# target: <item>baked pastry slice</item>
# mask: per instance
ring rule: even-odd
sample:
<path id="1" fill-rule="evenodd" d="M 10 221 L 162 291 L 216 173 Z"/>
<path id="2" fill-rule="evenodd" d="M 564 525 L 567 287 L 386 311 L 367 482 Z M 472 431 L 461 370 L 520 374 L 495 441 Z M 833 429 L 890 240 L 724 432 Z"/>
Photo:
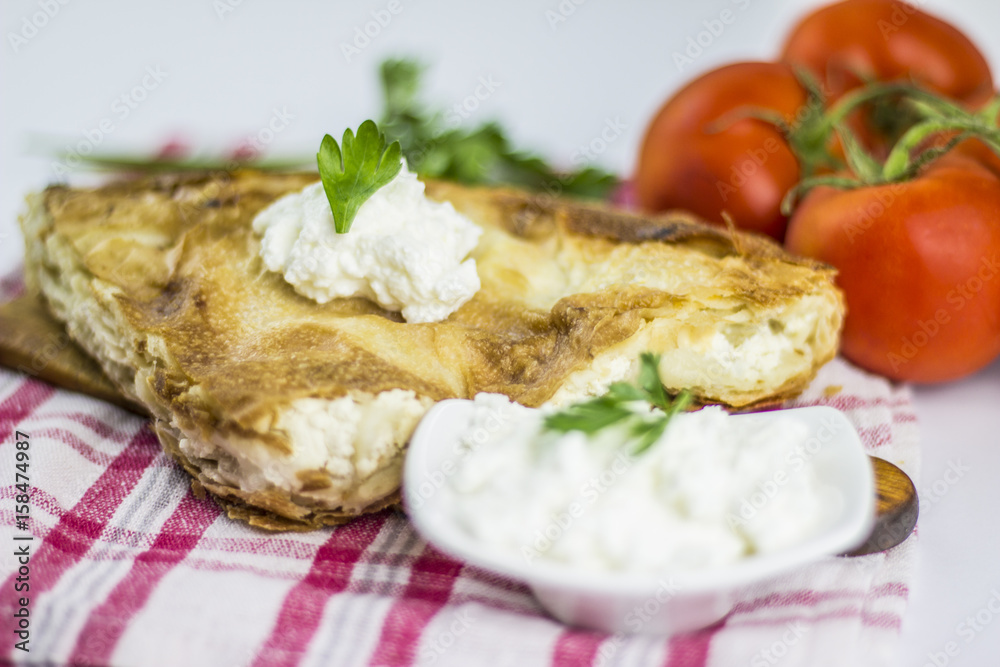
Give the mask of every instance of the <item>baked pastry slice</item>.
<path id="1" fill-rule="evenodd" d="M 670 390 L 688 387 L 703 401 L 741 407 L 797 394 L 836 350 L 844 307 L 829 267 L 790 256 L 768 239 L 707 227 L 680 213 L 650 219 L 608 208 L 503 189 L 478 189 L 429 182 L 427 195 L 450 202 L 484 230 L 474 255 L 483 288 L 442 323 L 409 323 L 364 298 L 342 298 L 320 305 L 295 293 L 282 277 L 263 268 L 251 222 L 257 212 L 280 196 L 317 181 L 316 174 L 267 174 L 249 170 L 226 174 L 174 175 L 118 182 L 91 191 L 55 186 L 31 198 L 22 223 L 27 243 L 27 278 L 71 334 L 126 395 L 148 407 L 163 447 L 236 518 L 270 529 L 307 529 L 337 523 L 397 502 L 404 446 L 418 421 L 435 400 L 499 391 L 526 405 L 556 404 L 603 392 L 611 382 L 632 377 L 640 351 L 662 354 L 661 374 Z"/>

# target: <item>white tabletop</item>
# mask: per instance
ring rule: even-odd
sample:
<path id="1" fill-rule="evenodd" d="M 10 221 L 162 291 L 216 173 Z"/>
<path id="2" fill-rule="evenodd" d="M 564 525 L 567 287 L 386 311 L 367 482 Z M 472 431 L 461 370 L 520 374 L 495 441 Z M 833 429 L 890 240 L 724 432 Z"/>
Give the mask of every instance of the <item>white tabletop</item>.
<path id="1" fill-rule="evenodd" d="M 557 164 L 568 165 L 611 123 L 622 128 L 595 156 L 597 165 L 629 175 L 647 121 L 669 93 L 694 74 L 733 60 L 772 58 L 791 19 L 816 3 L 811 0 L 709 0 L 696 3 L 592 0 L 519 0 L 488 4 L 461 1 L 398 0 L 334 3 L 304 0 L 176 0 L 170 3 L 141 3 L 130 0 L 5 0 L 0 7 L 4 34 L 0 128 L 0 273 L 17 266 L 22 250 L 14 221 L 25 193 L 42 187 L 54 177 L 58 165 L 38 153 L 39 145 L 80 150 L 136 150 L 180 134 L 205 151 L 224 151 L 253 136 L 269 154 L 313 154 L 323 132 L 337 133 L 379 113 L 381 102 L 376 76 L 377 62 L 389 55 L 416 55 L 428 64 L 426 99 L 446 109 L 466 108 L 467 123 L 499 118 L 518 145 L 536 149 Z M 923 442 L 919 568 L 903 633 L 900 665 L 996 665 L 1000 648 L 1000 483 L 1000 362 L 972 377 L 949 385 L 914 389 Z M 1000 74 L 1000 4 L 990 0 L 929 0 L 915 3 L 955 22 L 981 46 Z M 712 26 L 716 31 L 692 60 L 679 68 L 674 57 Z"/>

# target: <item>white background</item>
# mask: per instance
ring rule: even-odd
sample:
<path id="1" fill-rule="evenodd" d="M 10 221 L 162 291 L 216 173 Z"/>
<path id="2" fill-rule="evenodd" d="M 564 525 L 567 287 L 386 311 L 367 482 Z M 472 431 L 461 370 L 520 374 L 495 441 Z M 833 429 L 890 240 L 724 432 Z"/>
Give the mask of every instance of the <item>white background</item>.
<path id="1" fill-rule="evenodd" d="M 446 109 L 474 94 L 481 76 L 499 84 L 467 120 L 501 119 L 518 146 L 535 148 L 558 164 L 569 165 L 580 148 L 599 136 L 607 121 L 623 123 L 626 129 L 596 160 L 602 167 L 630 175 L 645 125 L 669 93 L 694 74 L 733 60 L 773 58 L 792 19 L 817 3 L 805 0 L 717 0 L 694 2 L 563 1 L 567 19 L 553 25 L 545 12 L 559 12 L 560 0 L 487 2 L 398 0 L 402 9 L 349 63 L 341 48 L 390 1 L 344 2 L 239 0 L 152 2 L 121 0 L 5 0 L 2 4 L 2 115 L 0 125 L 0 273 L 18 265 L 22 243 L 14 222 L 25 192 L 43 187 L 53 176 L 53 160 L 40 149 L 100 142 L 99 150 L 145 150 L 181 134 L 205 152 L 222 152 L 259 133 L 277 110 L 295 117 L 266 147 L 270 154 L 313 154 L 324 131 L 336 134 L 381 111 L 376 65 L 386 55 L 417 55 L 429 65 L 426 100 Z M 967 644 L 955 626 L 981 611 L 1000 590 L 1000 362 L 973 377 L 947 386 L 915 389 L 923 442 L 921 561 L 902 638 L 901 665 L 944 664 L 973 666 L 1000 665 L 1000 614 Z M 1000 76 L 1000 3 L 989 0 L 931 0 L 917 4 L 954 22 L 981 47 Z M 726 8 L 736 17 L 693 63 L 680 72 L 672 57 Z M 148 67 L 166 75 L 124 119 L 116 100 L 141 85 Z M 26 27 L 46 3 L 59 8 L 36 32 Z M 944 480 L 949 467 L 968 468 L 953 485 Z M 957 643 L 957 657 L 942 655 L 948 641 Z M 114 132 L 100 137 L 101 120 L 109 121 Z M 15 49 L 10 34 L 28 37 Z"/>

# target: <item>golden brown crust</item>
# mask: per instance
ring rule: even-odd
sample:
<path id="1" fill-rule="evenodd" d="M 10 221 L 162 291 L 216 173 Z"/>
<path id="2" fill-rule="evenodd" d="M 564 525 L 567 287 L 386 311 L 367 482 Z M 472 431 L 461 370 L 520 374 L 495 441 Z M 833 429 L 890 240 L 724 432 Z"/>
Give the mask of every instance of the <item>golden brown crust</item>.
<path id="1" fill-rule="evenodd" d="M 601 355 L 650 330 L 654 323 L 677 320 L 679 329 L 668 333 L 670 344 L 721 322 L 732 337 L 750 316 L 769 317 L 808 298 L 818 299 L 827 311 L 804 364 L 782 375 L 733 389 L 715 372 L 693 390 L 704 400 L 739 406 L 778 400 L 801 392 L 819 366 L 834 355 L 842 308 L 830 267 L 790 256 L 768 239 L 707 226 L 680 212 L 648 218 L 602 206 L 526 194 L 515 190 L 471 188 L 445 183 L 428 183 L 429 196 L 448 201 L 486 230 L 476 254 L 483 289 L 443 323 L 409 324 L 365 299 L 337 299 L 322 306 L 295 293 L 280 276 L 265 271 L 258 256 L 259 242 L 249 225 L 256 213 L 279 196 L 315 181 L 316 174 L 268 174 L 242 170 L 232 174 L 173 175 L 116 183 L 89 192 L 54 186 L 44 193 L 42 223 L 27 230 L 29 269 L 43 288 L 83 280 L 110 330 L 121 337 L 127 360 L 99 359 L 124 392 L 151 407 L 162 444 L 233 516 L 267 528 L 306 528 L 338 523 L 393 503 L 394 493 L 362 508 L 323 507 L 283 490 L 245 490 L 205 476 L 204 464 L 183 453 L 177 441 L 186 433 L 216 440 L 265 442 L 280 457 L 294 446 L 273 428 L 281 410 L 297 399 L 371 395 L 402 387 L 432 401 L 498 391 L 525 405 L 538 405 L 552 398 L 569 377 L 587 370 Z M 60 312 L 78 338 L 88 337 L 79 314 Z M 130 386 L 129 365 L 142 367 L 135 386 Z"/>

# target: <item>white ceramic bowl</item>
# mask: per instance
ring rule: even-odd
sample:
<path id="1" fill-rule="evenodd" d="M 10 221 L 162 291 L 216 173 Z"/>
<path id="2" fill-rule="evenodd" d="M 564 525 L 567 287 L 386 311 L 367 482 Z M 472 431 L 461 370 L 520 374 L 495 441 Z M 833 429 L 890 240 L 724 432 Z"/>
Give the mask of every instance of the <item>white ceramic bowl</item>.
<path id="1" fill-rule="evenodd" d="M 568 624 L 609 632 L 671 634 L 709 626 L 731 610 L 741 587 L 828 556 L 849 551 L 867 538 L 874 524 L 875 496 L 872 467 L 853 426 L 840 411 L 827 407 L 811 407 L 780 411 L 783 416 L 794 415 L 809 426 L 813 444 L 820 444 L 814 455 L 821 480 L 841 490 L 844 501 L 839 512 L 832 512 L 827 525 L 808 540 L 783 550 L 749 557 L 732 565 L 704 570 L 660 573 L 586 572 L 539 559 L 534 561 L 481 544 L 456 524 L 440 504 L 445 494 L 437 492 L 460 463 L 459 437 L 468 426 L 474 406 L 471 400 L 445 400 L 433 407 L 419 424 L 411 440 L 404 469 L 403 496 L 407 513 L 421 535 L 437 548 L 480 568 L 526 583 L 549 614 Z M 774 419 L 775 411 L 732 416 L 747 421 Z"/>

